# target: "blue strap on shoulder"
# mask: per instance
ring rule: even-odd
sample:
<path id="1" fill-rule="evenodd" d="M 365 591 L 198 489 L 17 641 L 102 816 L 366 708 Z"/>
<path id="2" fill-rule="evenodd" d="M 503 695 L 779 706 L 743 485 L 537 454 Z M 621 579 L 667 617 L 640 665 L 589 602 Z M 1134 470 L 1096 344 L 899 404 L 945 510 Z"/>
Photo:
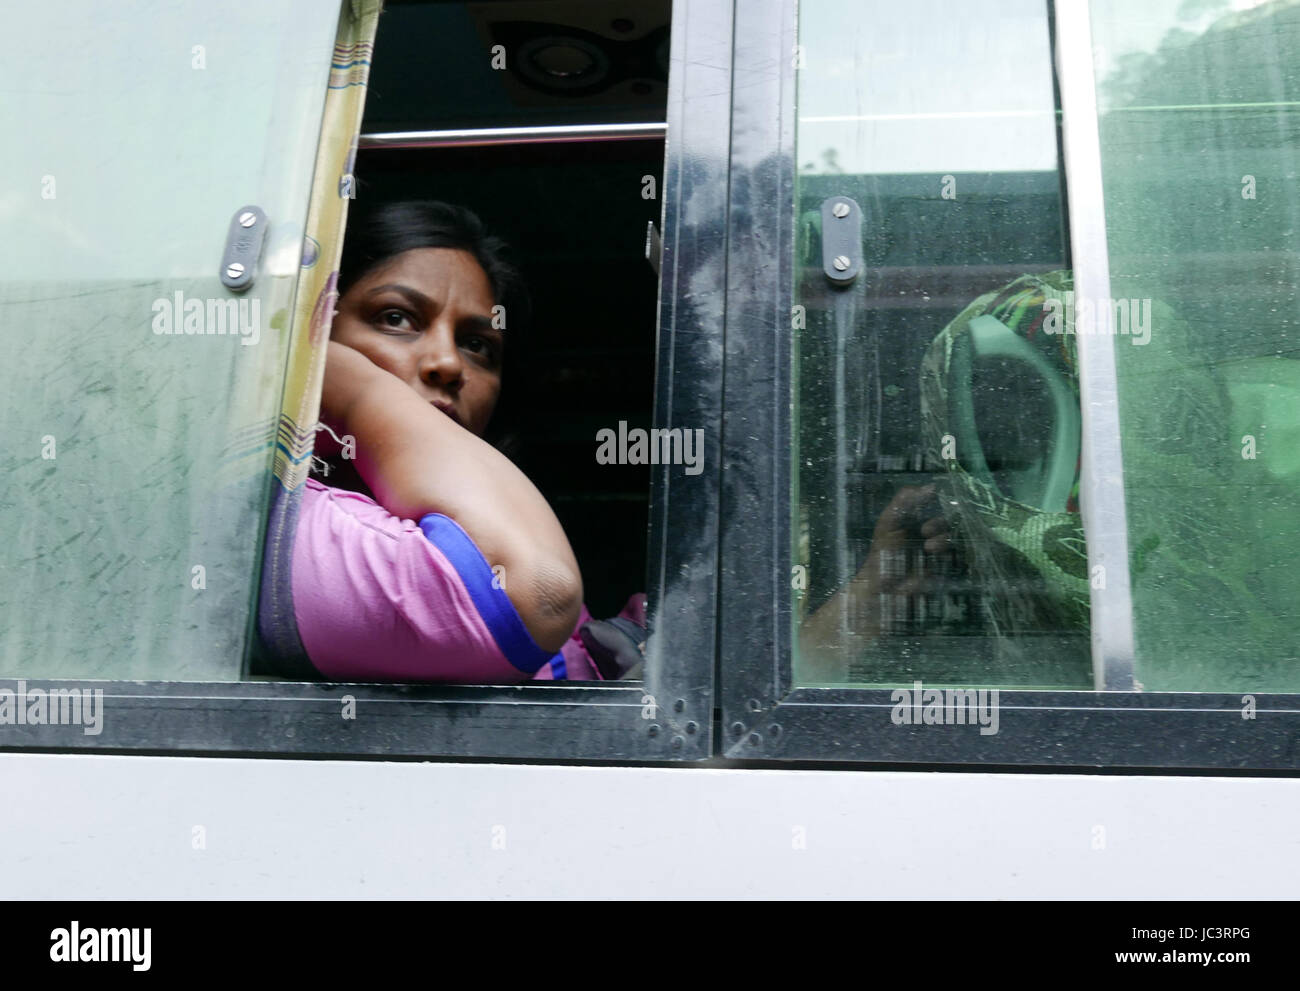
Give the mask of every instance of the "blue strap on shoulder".
<path id="1" fill-rule="evenodd" d="M 428 540 L 440 549 L 458 573 L 475 606 L 507 660 L 516 668 L 527 673 L 535 673 L 550 661 L 557 678 L 564 678 L 565 668 L 562 654 L 549 654 L 537 645 L 527 630 L 504 589 L 495 583 L 492 568 L 472 539 L 451 517 L 432 512 L 421 519 L 418 525 Z"/>

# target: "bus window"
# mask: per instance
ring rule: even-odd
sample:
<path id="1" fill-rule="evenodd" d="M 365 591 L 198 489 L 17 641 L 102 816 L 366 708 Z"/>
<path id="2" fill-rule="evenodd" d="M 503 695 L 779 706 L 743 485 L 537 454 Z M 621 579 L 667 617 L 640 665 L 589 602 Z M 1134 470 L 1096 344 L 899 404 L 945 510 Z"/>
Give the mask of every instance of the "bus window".
<path id="1" fill-rule="evenodd" d="M 796 390 L 794 559 L 807 567 L 807 588 L 796 592 L 795 681 L 871 684 L 914 681 L 1088 687 L 1091 682 L 1085 549 L 1075 500 L 1079 445 L 1079 409 L 1071 353 L 1041 327 L 1044 301 L 1063 301 L 1070 290 L 1047 11 L 1039 1 L 991 2 L 967 4 L 809 3 L 800 5 L 796 148 L 796 306 L 792 317 Z"/>
<path id="2" fill-rule="evenodd" d="M 466 209 L 507 246 L 506 258 L 520 273 L 525 291 L 492 318 L 505 343 L 499 400 L 482 439 L 508 456 L 544 496 L 558 519 L 581 571 L 585 615 L 604 627 L 574 633 L 588 653 L 611 648 L 627 663 L 596 664 L 592 678 L 637 676 L 646 635 L 647 542 L 651 464 L 646 458 L 600 456 L 598 438 L 646 432 L 653 417 L 658 257 L 646 258 L 647 228 L 661 223 L 670 3 L 662 0 L 617 4 L 528 2 L 504 3 L 423 2 L 390 5 L 380 19 L 367 106 L 354 167 L 355 192 L 348 240 L 388 205 L 436 202 Z M 314 459 L 316 483 L 372 495 L 337 452 Z M 419 675 L 339 658 L 335 680 L 423 680 Z M 460 662 L 446 669 L 410 664 L 400 670 L 429 672 L 427 680 L 489 683 L 516 673 L 485 670 L 479 678 Z M 551 662 L 536 675 L 582 681 L 585 661 L 564 645 L 565 664 Z M 330 672 L 311 657 L 313 672 L 257 656 L 253 673 L 309 677 Z M 304 622 L 305 589 L 293 573 L 296 620 Z M 301 629 L 303 653 L 313 655 L 312 634 L 324 648 L 322 635 Z M 498 586 L 509 596 L 517 588 L 504 573 Z M 340 291 L 358 273 L 340 274 Z M 506 634 L 488 624 L 499 646 Z M 345 238 L 344 269 L 352 256 Z"/>
<path id="3" fill-rule="evenodd" d="M 9 36 L 28 39 L 6 58 L 12 77 L 0 110 L 7 145 L 0 166 L 0 211 L 7 235 L 0 249 L 0 302 L 7 357 L 0 365 L 0 416 L 6 492 L 0 523 L 0 677 L 238 681 L 251 614 L 279 392 L 285 379 L 286 315 L 293 308 L 311 179 L 339 14 L 309 0 L 276 0 L 238 9 L 163 4 L 75 2 L 7 11 Z M 234 229 L 262 237 L 253 282 L 236 291 L 223 282 L 223 247 Z"/>
<path id="4" fill-rule="evenodd" d="M 1256 3 L 1169 9 L 1104 1 L 1092 3 L 1092 28 L 1097 48 L 1101 152 L 1113 298 L 1128 301 L 1129 335 L 1125 341 L 1122 311 L 1115 341 L 1138 679 L 1149 691 L 1300 692 L 1300 589 L 1295 566 L 1300 544 L 1296 515 L 1300 462 L 1300 243 L 1300 71 L 1294 54 L 1300 41 L 1300 4 Z"/>
<path id="5" fill-rule="evenodd" d="M 201 13 L 177 4 L 126 4 L 109 27 L 88 4 L 25 14 L 13 28 L 40 43 L 16 63 L 23 80 L 0 111 L 9 132 L 31 136 L 5 158 L 0 212 L 13 222 L 0 289 L 6 333 L 25 342 L 23 359 L 5 366 L 4 455 L 14 480 L 0 561 L 0 681 L 0 702 L 26 697 L 27 679 L 54 679 L 67 700 L 82 699 L 70 678 L 104 682 L 88 697 L 112 699 L 110 719 L 70 732 L 75 719 L 12 721 L 15 705 L 0 705 L 13 747 L 542 759 L 705 759 L 713 742 L 721 417 L 725 215 L 700 209 L 701 195 L 726 200 L 733 14 L 725 0 L 672 4 L 667 0 L 512 0 L 489 2 L 343 0 L 328 9 L 282 0 L 257 16 Z M 443 244 L 349 256 L 353 244 L 396 244 L 392 230 L 366 241 L 395 210 L 426 234 L 448 218 L 484 251 L 446 252 L 407 281 L 459 266 L 466 298 L 422 294 L 418 319 L 453 330 L 426 336 L 420 377 L 395 377 L 379 352 L 330 332 L 373 331 L 399 349 L 409 313 L 387 304 L 365 319 L 350 288 Z M 308 490 L 355 509 L 367 494 L 344 483 L 341 461 L 365 484 L 369 451 L 379 459 L 415 449 L 419 490 L 397 510 L 374 499 L 342 529 L 300 527 Z M 500 370 L 501 394 L 461 415 L 459 379 L 424 377 L 446 354 Z M 480 488 L 446 512 L 421 510 L 474 470 L 474 457 L 488 461 L 517 487 Z M 368 448 L 329 426 L 361 405 L 374 413 Z M 346 664 L 323 669 L 301 638 L 303 605 L 313 608 L 313 635 Z M 347 366 L 372 403 L 338 403 L 331 370 Z M 503 520 L 509 569 L 475 546 Z M 459 461 L 425 444 L 431 433 L 458 438 Z M 302 564 L 315 571 L 310 604 L 291 584 Z M 152 57 L 118 69 L 146 33 Z M 371 554 L 391 539 L 411 554 Z M 509 247 L 483 247 L 479 224 Z"/>
<path id="6" fill-rule="evenodd" d="M 806 3 L 800 5 L 797 150 L 798 299 L 793 319 L 797 384 L 794 558 L 807 566 L 807 588 L 796 590 L 795 683 L 879 685 L 923 682 L 1049 689 L 1120 687 L 1169 692 L 1295 692 L 1300 686 L 1293 546 L 1300 366 L 1294 356 L 1298 298 L 1296 105 L 1300 79 L 1288 54 L 1300 33 L 1300 8 L 1293 4 L 1151 8 L 1108 2 L 1091 4 L 1109 284 L 1101 297 L 1080 291 L 1064 202 L 1049 6 L 1027 0 L 963 5 Z M 1127 515 L 1127 574 L 1135 649 L 1127 685 L 1112 685 L 1090 656 L 1090 622 L 1119 565 L 1088 556 L 1099 536 L 1084 526 L 1079 487 L 1088 488 L 1086 446 L 1109 442 L 1080 410 L 1080 349 L 1086 336 L 1114 355 L 1119 454 L 1092 478 L 1122 495 Z"/>

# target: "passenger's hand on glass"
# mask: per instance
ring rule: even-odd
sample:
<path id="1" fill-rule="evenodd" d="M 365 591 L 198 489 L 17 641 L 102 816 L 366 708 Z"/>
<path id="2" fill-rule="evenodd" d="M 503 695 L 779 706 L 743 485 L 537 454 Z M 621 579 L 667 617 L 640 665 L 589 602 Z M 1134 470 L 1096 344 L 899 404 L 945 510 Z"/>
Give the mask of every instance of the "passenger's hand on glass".
<path id="1" fill-rule="evenodd" d="M 868 555 L 858 572 L 813 614 L 805 618 L 800 629 L 800 646 L 809 680 L 845 681 L 849 661 L 883 634 L 898 629 L 898 616 L 907 616 L 909 599 L 932 593 L 948 571 L 938 563 L 950 554 L 953 544 L 948 524 L 935 499 L 935 485 L 901 487 L 877 519 Z"/>
<path id="2" fill-rule="evenodd" d="M 845 598 L 847 626 L 851 633 L 873 639 L 895 626 L 890 619 L 908 600 L 934 591 L 934 583 L 941 578 L 935 565 L 939 555 L 946 554 L 952 546 L 948 523 L 935 502 L 935 485 L 909 486 L 900 489 L 878 518 L 867 558 L 857 573 L 840 592 Z"/>

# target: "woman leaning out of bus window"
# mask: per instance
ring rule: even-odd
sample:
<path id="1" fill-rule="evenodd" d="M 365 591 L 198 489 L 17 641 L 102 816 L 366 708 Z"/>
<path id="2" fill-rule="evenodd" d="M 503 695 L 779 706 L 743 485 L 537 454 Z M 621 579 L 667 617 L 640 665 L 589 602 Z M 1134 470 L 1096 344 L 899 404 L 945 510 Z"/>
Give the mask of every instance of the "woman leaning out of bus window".
<path id="1" fill-rule="evenodd" d="M 645 596 L 634 594 L 618 617 L 595 623 L 582 602 L 582 577 L 565 533 L 544 497 L 506 456 L 484 439 L 502 388 L 507 331 L 492 319 L 497 305 L 514 314 L 527 304 L 520 278 L 475 215 L 460 207 L 435 202 L 391 203 L 349 225 L 340 273 L 339 299 L 328 348 L 316 452 L 329 466 L 326 482 L 308 478 L 294 537 L 292 575 L 294 612 L 300 638 L 312 665 L 329 680 L 382 680 L 496 683 L 538 679 L 600 680 L 624 677 L 640 662 L 645 638 Z M 509 334 L 518 334 L 521 321 L 510 319 Z"/>

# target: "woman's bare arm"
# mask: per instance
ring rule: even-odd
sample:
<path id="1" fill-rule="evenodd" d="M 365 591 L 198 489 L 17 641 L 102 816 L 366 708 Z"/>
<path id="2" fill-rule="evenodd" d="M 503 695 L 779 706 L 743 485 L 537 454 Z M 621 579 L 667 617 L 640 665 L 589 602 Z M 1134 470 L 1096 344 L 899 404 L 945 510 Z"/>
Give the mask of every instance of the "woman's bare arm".
<path id="1" fill-rule="evenodd" d="M 355 465 L 379 504 L 396 517 L 417 520 L 430 513 L 445 514 L 466 530 L 492 566 L 504 567 L 504 589 L 536 643 L 544 650 L 556 652 L 573 632 L 580 612 L 583 594 L 580 572 L 562 527 L 542 495 L 513 463 L 490 445 L 420 398 L 408 385 L 353 348 L 330 341 L 322 401 L 322 417 L 341 437 L 350 433 L 356 440 Z"/>

